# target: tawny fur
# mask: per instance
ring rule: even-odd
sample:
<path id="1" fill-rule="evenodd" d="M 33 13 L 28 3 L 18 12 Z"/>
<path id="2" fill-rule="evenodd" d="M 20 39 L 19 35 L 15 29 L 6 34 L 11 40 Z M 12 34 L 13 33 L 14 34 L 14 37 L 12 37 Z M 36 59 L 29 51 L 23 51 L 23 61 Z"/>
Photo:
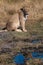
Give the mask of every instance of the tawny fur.
<path id="1" fill-rule="evenodd" d="M 8 31 L 14 30 L 20 32 L 25 31 L 23 32 L 27 32 L 27 30 L 25 28 L 25 21 L 24 16 L 22 11 L 21 10 L 17 12 L 11 17 L 11 18 L 9 22 L 7 22 L 6 27 L 7 30 L 3 30 L 5 31 L 9 30 Z M 21 27 L 22 29 L 22 30 L 17 28 Z"/>

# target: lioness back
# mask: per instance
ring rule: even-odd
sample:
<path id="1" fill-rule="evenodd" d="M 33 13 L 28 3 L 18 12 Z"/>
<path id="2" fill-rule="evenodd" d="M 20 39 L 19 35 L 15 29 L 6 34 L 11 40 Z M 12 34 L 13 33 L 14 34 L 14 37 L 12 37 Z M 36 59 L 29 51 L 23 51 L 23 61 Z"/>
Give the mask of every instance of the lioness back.
<path id="1" fill-rule="evenodd" d="M 20 24 L 19 19 L 19 14 L 17 13 L 15 13 L 11 18 L 9 22 L 8 22 L 6 26 L 7 26 L 7 30 L 14 30 L 19 27 Z"/>

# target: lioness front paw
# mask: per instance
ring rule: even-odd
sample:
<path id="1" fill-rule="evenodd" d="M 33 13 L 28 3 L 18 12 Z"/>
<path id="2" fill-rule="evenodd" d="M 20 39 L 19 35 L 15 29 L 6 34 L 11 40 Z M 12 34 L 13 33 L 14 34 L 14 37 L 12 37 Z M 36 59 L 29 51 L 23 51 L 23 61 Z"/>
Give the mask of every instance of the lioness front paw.
<path id="1" fill-rule="evenodd" d="M 26 28 L 25 30 L 22 31 L 27 32 Z"/>

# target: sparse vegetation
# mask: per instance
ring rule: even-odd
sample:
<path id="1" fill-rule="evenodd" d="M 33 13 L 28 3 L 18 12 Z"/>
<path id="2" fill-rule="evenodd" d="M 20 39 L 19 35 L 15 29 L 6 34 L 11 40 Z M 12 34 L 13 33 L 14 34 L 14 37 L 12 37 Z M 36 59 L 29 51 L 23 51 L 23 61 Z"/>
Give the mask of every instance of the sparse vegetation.
<path id="1" fill-rule="evenodd" d="M 35 46 L 36 47 L 41 46 L 39 45 L 43 46 L 43 0 L 0 0 L 0 31 L 4 26 L 5 28 L 5 25 L 8 20 L 10 20 L 10 17 L 17 11 L 22 7 L 25 7 L 27 10 L 29 14 L 29 15 L 28 19 L 26 23 L 26 27 L 28 31 L 27 33 L 21 32 L 22 33 L 18 32 L 12 31 L 5 32 L 1 32 L 0 35 L 0 65 L 15 65 L 13 62 L 12 57 L 18 53 L 16 52 L 21 52 L 22 48 L 27 48 L 28 46 L 32 47 L 30 46 Z M 42 59 L 38 59 L 37 62 L 35 59 L 31 58 L 31 59 L 26 61 L 26 64 L 29 65 L 41 65 L 41 60 Z M 40 41 L 34 44 L 33 45 L 32 40 L 36 40 L 36 42 L 38 38 Z M 6 48 L 8 49 L 8 51 L 4 52 L 4 50 L 2 54 L 2 47 L 3 49 Z M 10 12 L 14 13 L 12 14 L 8 12 Z M 10 48 L 11 52 L 9 52 L 9 50 Z M 30 50 L 26 50 L 24 51 L 28 51 Z M 39 61 L 40 63 L 38 63 Z"/>

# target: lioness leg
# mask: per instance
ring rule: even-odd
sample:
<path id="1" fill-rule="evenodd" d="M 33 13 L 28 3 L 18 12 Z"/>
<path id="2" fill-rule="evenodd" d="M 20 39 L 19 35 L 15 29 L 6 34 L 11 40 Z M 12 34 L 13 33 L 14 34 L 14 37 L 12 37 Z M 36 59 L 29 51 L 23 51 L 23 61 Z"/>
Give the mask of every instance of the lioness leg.
<path id="1" fill-rule="evenodd" d="M 21 24 L 22 29 L 24 32 L 28 32 L 27 31 L 25 27 L 25 21 L 23 20 L 22 19 Z"/>

